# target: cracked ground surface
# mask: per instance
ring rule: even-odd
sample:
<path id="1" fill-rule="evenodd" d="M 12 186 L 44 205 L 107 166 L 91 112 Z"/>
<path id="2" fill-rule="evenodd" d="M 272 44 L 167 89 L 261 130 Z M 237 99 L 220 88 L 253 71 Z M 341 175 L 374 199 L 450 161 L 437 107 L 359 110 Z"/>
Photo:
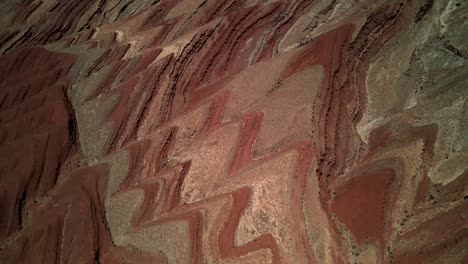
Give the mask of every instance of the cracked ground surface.
<path id="1" fill-rule="evenodd" d="M 171 263 L 468 263 L 468 1 L 458 0 L 277 0 L 69 0 L 0 0 L 0 249 L 0 263 Z"/>

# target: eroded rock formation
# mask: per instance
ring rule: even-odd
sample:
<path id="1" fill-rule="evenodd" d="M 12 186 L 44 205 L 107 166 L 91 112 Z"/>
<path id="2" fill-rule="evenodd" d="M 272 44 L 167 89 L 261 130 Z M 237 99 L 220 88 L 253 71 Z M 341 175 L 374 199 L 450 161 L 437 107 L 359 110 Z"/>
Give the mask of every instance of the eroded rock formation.
<path id="1" fill-rule="evenodd" d="M 322 0 L 244 0 L 140 0 L 32 0 L 24 1 L 6 0 L 1 2 L 0 60 L 0 263 L 425 263 L 468 263 L 468 23 L 468 1 L 459 0 Z"/>

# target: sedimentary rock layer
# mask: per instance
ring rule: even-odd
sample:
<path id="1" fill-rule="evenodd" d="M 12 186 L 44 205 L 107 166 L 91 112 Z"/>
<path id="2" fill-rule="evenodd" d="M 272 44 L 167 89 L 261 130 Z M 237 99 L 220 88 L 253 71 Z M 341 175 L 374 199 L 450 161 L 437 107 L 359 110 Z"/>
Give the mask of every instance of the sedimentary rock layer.
<path id="1" fill-rule="evenodd" d="M 460 0 L 369 1 L 327 0 L 244 0 L 176 0 L 146 1 L 124 0 L 22 1 L 1 1 L 0 61 L 0 263 L 394 263 L 468 263 L 468 43 L 468 2 Z"/>

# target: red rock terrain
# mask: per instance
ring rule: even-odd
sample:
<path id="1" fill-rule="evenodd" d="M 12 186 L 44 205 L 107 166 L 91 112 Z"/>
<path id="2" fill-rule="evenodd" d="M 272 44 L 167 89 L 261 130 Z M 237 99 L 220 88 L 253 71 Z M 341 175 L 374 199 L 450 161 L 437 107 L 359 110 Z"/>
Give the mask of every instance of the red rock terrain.
<path id="1" fill-rule="evenodd" d="M 0 2 L 0 170 L 0 263 L 169 263 L 468 263 L 468 1 L 459 0 L 322 0 L 244 0 L 68 0 L 6 0 Z"/>

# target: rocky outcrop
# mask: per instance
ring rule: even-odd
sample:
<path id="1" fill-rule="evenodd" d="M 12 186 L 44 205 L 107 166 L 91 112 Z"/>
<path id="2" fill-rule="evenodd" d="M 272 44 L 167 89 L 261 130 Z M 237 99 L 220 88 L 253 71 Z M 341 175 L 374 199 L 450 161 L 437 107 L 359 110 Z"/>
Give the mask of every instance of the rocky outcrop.
<path id="1" fill-rule="evenodd" d="M 268 1 L 256 0 L 236 1 L 200 0 L 150 1 L 110 0 L 64 1 L 12 1 L 1 2 L 0 57 L 0 263 L 439 263 L 468 263 L 468 106 L 468 28 L 466 24 L 467 2 L 458 0 L 381 1 L 309 0 Z"/>

